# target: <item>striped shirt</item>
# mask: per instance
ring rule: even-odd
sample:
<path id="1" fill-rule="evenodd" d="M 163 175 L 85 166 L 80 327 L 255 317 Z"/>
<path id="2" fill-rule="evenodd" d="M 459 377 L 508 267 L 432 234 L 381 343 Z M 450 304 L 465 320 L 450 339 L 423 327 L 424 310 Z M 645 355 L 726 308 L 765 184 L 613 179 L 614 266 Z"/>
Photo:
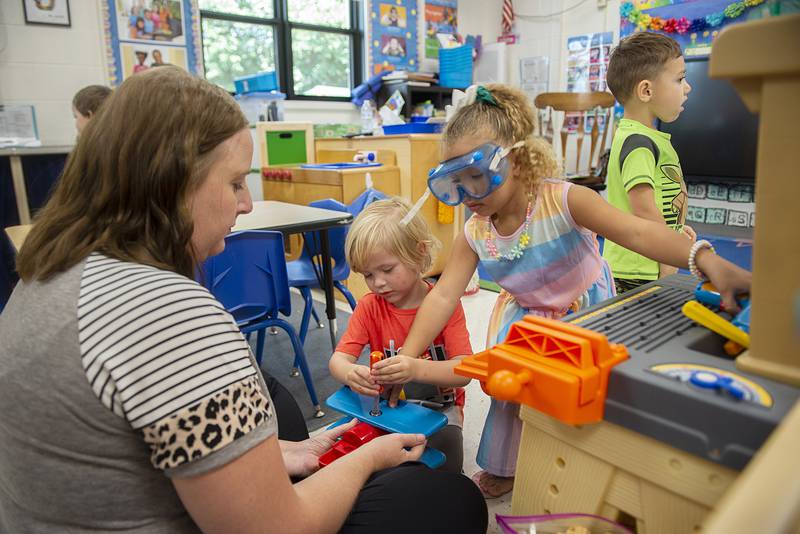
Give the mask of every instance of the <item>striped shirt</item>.
<path id="1" fill-rule="evenodd" d="M 149 266 L 120 261 L 95 253 L 79 264 L 47 280 L 18 283 L 0 318 L 0 532 L 75 531 L 110 531 L 166 533 L 197 531 L 168 477 L 184 478 L 206 473 L 228 464 L 277 432 L 277 419 L 267 390 L 247 344 L 231 317 L 203 286 L 178 274 Z"/>
<path id="2" fill-rule="evenodd" d="M 78 323 L 82 365 L 94 393 L 107 408 L 128 420 L 133 428 L 139 429 L 185 408 L 231 384 L 255 375 L 257 371 L 251 362 L 247 343 L 221 304 L 202 286 L 177 274 L 142 265 L 122 262 L 95 253 L 89 258 L 81 281 L 78 305 Z"/>

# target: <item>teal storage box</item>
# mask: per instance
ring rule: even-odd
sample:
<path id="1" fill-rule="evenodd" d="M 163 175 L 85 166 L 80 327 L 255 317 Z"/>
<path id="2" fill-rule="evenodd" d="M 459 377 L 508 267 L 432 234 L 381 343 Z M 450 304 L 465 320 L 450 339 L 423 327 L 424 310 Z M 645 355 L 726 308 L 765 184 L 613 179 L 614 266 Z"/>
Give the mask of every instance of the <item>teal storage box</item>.
<path id="1" fill-rule="evenodd" d="M 238 94 L 245 94 L 255 92 L 265 92 L 274 91 L 279 88 L 276 71 L 265 71 L 254 74 L 235 78 L 234 80 L 235 92 Z"/>
<path id="2" fill-rule="evenodd" d="M 439 50 L 440 72 L 440 86 L 461 89 L 465 88 L 472 84 L 473 68 L 472 54 L 473 48 L 471 45 L 464 45 L 459 47 Z"/>

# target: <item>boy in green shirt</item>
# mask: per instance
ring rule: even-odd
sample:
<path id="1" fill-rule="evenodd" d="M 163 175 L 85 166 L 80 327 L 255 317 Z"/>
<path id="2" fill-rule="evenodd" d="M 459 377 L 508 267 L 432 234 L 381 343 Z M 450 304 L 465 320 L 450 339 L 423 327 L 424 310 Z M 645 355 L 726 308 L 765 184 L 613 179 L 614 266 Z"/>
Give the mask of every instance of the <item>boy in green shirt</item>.
<path id="1" fill-rule="evenodd" d="M 623 39 L 611 54 L 607 74 L 607 84 L 614 96 L 624 107 L 624 113 L 613 139 L 607 173 L 608 201 L 617 208 L 643 218 L 665 223 L 676 231 L 685 233 L 691 240 L 696 238 L 694 231 L 684 224 L 686 215 L 687 193 L 678 157 L 670 142 L 670 135 L 652 128 L 657 118 L 666 123 L 676 120 L 683 109 L 682 105 L 691 89 L 685 77 L 685 65 L 680 46 L 671 38 L 655 33 L 640 32 Z M 676 268 L 660 264 L 606 239 L 603 254 L 613 273 L 618 294 L 624 292 L 656 279 L 677 272 Z"/>

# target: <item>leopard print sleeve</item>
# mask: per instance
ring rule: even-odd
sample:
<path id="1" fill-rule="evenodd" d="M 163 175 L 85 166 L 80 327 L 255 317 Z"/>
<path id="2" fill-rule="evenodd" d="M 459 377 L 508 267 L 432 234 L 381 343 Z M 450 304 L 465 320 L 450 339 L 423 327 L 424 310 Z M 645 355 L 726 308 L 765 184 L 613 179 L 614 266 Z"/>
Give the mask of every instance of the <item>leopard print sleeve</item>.
<path id="1" fill-rule="evenodd" d="M 151 449 L 151 464 L 158 469 L 168 471 L 209 456 L 226 447 L 237 447 L 234 443 L 261 427 L 273 434 L 276 429 L 274 411 L 268 395 L 264 394 L 258 377 L 254 376 L 238 382 L 180 411 L 151 424 L 142 430 L 144 439 Z M 245 446 L 240 454 L 250 448 Z"/>

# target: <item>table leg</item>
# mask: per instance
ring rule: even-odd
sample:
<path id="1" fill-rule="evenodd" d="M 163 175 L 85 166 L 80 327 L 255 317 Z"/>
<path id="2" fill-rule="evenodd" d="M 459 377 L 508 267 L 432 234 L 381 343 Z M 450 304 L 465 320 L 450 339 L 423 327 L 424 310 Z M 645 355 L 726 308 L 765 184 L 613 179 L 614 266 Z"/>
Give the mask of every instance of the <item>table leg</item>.
<path id="1" fill-rule="evenodd" d="M 335 299 L 333 291 L 332 262 L 330 249 L 329 234 L 327 229 L 320 230 L 320 245 L 322 256 L 322 285 L 325 291 L 326 305 L 326 315 L 329 321 L 329 332 L 333 351 L 336 347 L 336 336 L 337 332 Z"/>
<path id="2" fill-rule="evenodd" d="M 25 225 L 31 223 L 31 219 L 26 190 L 22 166 L 20 156 L 16 155 L 12 155 L 9 159 L 11 168 L 13 187 L 16 199 L 17 208 L 20 224 Z"/>

